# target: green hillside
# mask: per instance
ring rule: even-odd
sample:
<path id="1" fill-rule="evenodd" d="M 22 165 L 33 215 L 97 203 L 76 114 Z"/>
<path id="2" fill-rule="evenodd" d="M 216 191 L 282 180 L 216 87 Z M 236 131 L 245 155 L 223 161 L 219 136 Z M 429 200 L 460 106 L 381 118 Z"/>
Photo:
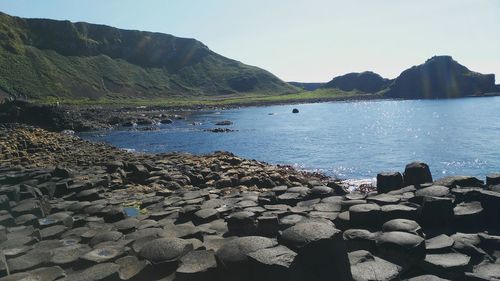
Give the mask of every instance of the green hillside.
<path id="1" fill-rule="evenodd" d="M 173 99 L 212 96 L 232 96 L 242 94 L 276 95 L 296 93 L 297 89 L 281 80 L 267 71 L 226 58 L 213 52 L 200 42 L 193 39 L 180 38 L 165 34 L 139 31 L 117 29 L 109 26 L 42 19 L 24 19 L 0 13 L 0 91 L 13 96 L 25 95 L 31 99 L 91 99 L 121 100 L 126 99 Z"/>

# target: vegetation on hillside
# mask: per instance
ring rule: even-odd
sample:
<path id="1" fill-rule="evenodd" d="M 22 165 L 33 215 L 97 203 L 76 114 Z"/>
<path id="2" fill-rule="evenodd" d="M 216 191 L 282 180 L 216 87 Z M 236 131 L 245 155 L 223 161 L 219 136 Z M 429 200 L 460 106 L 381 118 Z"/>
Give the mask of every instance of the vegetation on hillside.
<path id="1" fill-rule="evenodd" d="M 282 81 L 267 71 L 226 58 L 213 52 L 200 42 L 193 39 L 178 38 L 168 34 L 126 30 L 100 25 L 40 19 L 23 19 L 0 13 L 0 90 L 16 96 L 25 95 L 32 99 L 46 99 L 50 97 L 64 99 L 81 99 L 86 100 L 139 98 L 158 99 L 189 98 L 193 97 L 231 95 L 241 93 L 255 93 L 277 94 L 296 93 L 298 89 Z"/>

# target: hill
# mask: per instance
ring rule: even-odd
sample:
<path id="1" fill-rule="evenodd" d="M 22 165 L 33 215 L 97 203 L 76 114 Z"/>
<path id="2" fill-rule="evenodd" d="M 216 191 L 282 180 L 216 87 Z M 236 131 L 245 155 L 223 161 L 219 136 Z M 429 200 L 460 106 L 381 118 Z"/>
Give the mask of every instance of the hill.
<path id="1" fill-rule="evenodd" d="M 202 43 L 194 39 L 181 38 L 166 34 L 122 29 L 81 22 L 76 23 L 44 19 L 24 19 L 0 13 L 0 95 L 25 96 L 31 99 L 47 99 L 48 97 L 74 99 L 102 99 L 198 97 L 224 95 L 238 95 L 242 93 L 279 94 L 294 93 L 299 90 L 266 71 L 222 56 L 212 51 Z"/>
<path id="2" fill-rule="evenodd" d="M 380 91 L 389 85 L 390 81 L 389 79 L 382 78 L 381 76 L 373 72 L 369 71 L 358 73 L 350 73 L 340 76 L 334 78 L 323 86 L 325 88 L 336 88 L 345 91 L 351 91 L 355 90 L 360 91 L 366 93 L 375 93 Z"/>
<path id="3" fill-rule="evenodd" d="M 325 83 L 317 82 L 287 82 L 290 84 L 303 90 L 308 91 L 313 91 L 322 87 Z"/>
<path id="4" fill-rule="evenodd" d="M 402 72 L 391 84 L 386 90 L 384 94 L 385 96 L 393 98 L 418 99 L 423 98 L 452 98 L 481 95 L 495 90 L 495 74 L 483 74 L 471 71 L 466 67 L 460 64 L 450 56 L 434 56 L 421 65 L 414 66 Z"/>

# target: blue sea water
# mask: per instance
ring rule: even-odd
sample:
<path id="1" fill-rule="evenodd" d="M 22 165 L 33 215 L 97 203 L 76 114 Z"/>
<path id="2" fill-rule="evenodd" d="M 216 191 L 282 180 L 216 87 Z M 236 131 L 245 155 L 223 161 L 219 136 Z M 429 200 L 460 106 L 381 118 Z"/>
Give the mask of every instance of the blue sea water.
<path id="1" fill-rule="evenodd" d="M 153 153 L 176 151 L 202 154 L 220 150 L 230 151 L 239 156 L 277 164 L 290 164 L 306 170 L 317 170 L 332 176 L 348 179 L 359 179 L 374 178 L 379 171 L 403 171 L 406 163 L 417 160 L 428 163 L 435 178 L 451 175 L 470 175 L 482 177 L 492 172 L 500 172 L 500 97 L 468 98 L 449 100 L 394 100 L 341 102 L 251 107 L 219 111 L 209 110 L 189 113 L 186 120 L 174 120 L 173 124 L 161 125 L 158 131 L 140 131 L 127 129 L 85 133 L 80 135 L 88 139 L 107 142 L 121 148 Z M 218 127 L 213 124 L 222 120 L 231 120 L 234 124 L 227 127 L 238 131 L 227 133 L 215 133 L 204 131 L 204 129 Z M 298 108 L 300 113 L 292 114 L 292 108 Z M 193 121 L 200 124 L 192 125 Z"/>

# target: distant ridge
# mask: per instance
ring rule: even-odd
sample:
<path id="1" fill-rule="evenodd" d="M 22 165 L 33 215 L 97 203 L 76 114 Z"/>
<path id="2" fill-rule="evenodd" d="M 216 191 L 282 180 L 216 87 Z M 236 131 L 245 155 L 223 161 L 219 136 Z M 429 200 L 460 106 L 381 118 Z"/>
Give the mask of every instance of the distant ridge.
<path id="1" fill-rule="evenodd" d="M 483 74 L 471 71 L 466 67 L 460 64 L 450 56 L 434 56 L 421 65 L 414 66 L 404 71 L 392 82 L 385 95 L 391 97 L 411 99 L 420 98 L 452 98 L 481 95 L 495 90 L 495 74 Z"/>
<path id="2" fill-rule="evenodd" d="M 460 64 L 450 56 L 434 56 L 421 65 L 414 66 L 405 70 L 396 78 L 392 80 L 386 79 L 375 73 L 367 71 L 360 73 L 350 73 L 340 76 L 334 78 L 323 86 L 325 88 L 336 88 L 345 91 L 350 91 L 354 90 L 365 93 L 379 93 L 386 97 L 392 98 L 419 99 L 455 98 L 469 96 L 478 96 L 493 92 L 500 90 L 498 85 L 495 85 L 495 74 L 483 74 L 471 71 L 466 67 Z"/>
<path id="3" fill-rule="evenodd" d="M 373 72 L 369 71 L 358 73 L 350 73 L 340 76 L 334 78 L 322 87 L 329 88 L 336 88 L 340 89 L 344 91 L 351 91 L 355 90 L 367 93 L 374 93 L 378 92 L 382 90 L 389 85 L 390 81 L 389 79 L 382 78 L 381 76 Z"/>
<path id="4" fill-rule="evenodd" d="M 323 86 L 326 83 L 316 82 L 287 82 L 290 84 L 294 86 L 302 89 L 308 91 L 313 91 Z"/>
<path id="5" fill-rule="evenodd" d="M 274 94 L 293 93 L 299 91 L 265 70 L 224 57 L 212 51 L 202 43 L 194 39 L 181 38 L 166 34 L 122 29 L 81 22 L 76 23 L 44 19 L 25 19 L 0 13 L 0 95 L 25 96 L 32 98 L 41 98 L 49 96 L 72 98 L 162 98 L 225 95 L 256 92 L 264 94 Z"/>

